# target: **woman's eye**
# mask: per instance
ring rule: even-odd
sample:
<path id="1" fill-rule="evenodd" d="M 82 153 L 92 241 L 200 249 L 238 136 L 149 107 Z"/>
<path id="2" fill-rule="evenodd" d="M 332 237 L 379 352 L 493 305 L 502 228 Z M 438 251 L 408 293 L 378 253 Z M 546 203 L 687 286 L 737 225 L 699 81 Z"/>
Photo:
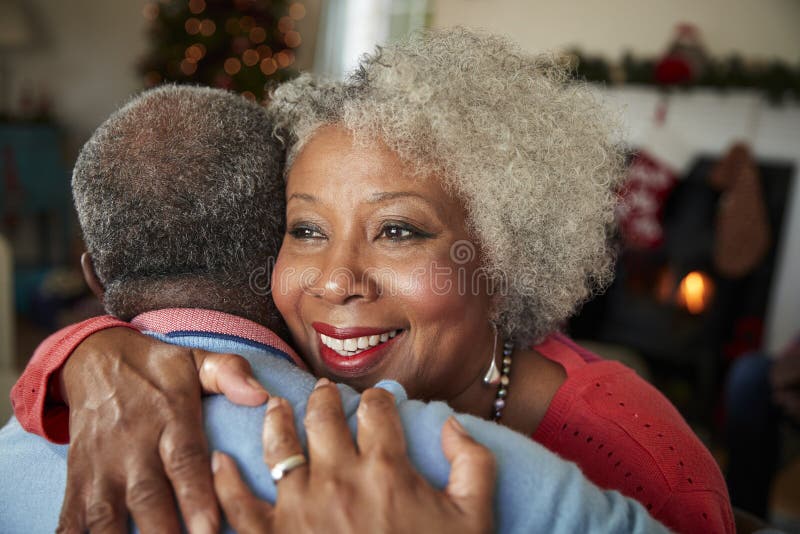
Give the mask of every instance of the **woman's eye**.
<path id="1" fill-rule="evenodd" d="M 298 226 L 289 230 L 289 234 L 296 239 L 317 239 L 324 238 L 324 234 L 318 229 L 313 227 L 307 226 Z"/>
<path id="2" fill-rule="evenodd" d="M 380 236 L 388 239 L 397 241 L 410 239 L 419 236 L 420 232 L 411 227 L 395 224 L 386 224 L 381 230 Z"/>

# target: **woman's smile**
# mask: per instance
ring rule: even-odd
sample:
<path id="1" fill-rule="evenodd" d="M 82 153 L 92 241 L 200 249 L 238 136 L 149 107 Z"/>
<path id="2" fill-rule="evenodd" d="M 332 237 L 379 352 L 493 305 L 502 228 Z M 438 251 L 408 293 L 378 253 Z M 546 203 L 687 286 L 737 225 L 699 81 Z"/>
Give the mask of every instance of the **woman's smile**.
<path id="1" fill-rule="evenodd" d="M 368 327 L 338 327 L 316 321 L 312 326 L 319 336 L 318 348 L 321 359 L 332 372 L 341 376 L 356 375 L 364 373 L 378 366 L 388 354 L 394 344 L 402 339 L 405 330 L 396 328 Z"/>

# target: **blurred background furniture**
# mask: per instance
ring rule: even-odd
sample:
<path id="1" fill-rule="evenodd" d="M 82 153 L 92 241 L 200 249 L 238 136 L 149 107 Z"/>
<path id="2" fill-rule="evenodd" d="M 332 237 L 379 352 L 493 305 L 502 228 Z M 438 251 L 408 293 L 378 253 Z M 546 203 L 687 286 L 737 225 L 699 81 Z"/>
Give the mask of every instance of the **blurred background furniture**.
<path id="1" fill-rule="evenodd" d="M 0 233 L 0 395 L 8 392 L 17 375 L 16 367 L 15 346 L 15 331 L 13 301 L 13 264 L 11 247 L 7 240 Z M 8 399 L 5 395 L 0 401 L 0 422 L 4 423 L 10 414 L 10 404 Z"/>
<path id="2" fill-rule="evenodd" d="M 13 265 L 12 252 L 9 242 L 0 234 L 0 370 L 7 370 L 15 366 L 14 349 L 14 341 L 15 331 L 13 307 Z"/>
<path id="3" fill-rule="evenodd" d="M 34 41 L 34 33 L 24 7 L 18 0 L 0 0 L 0 117 L 10 115 L 10 104 L 9 100 L 11 75 L 8 58 L 12 53 L 25 49 Z"/>

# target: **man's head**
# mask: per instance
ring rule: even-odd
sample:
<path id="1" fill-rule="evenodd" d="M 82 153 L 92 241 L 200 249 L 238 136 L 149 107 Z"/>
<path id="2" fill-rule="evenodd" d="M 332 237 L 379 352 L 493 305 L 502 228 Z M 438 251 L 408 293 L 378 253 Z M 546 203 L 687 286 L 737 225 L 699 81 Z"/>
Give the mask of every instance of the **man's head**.
<path id="1" fill-rule="evenodd" d="M 278 250 L 283 234 L 284 199 L 282 174 L 283 150 L 273 137 L 273 125 L 264 109 L 236 95 L 219 90 L 184 86 L 164 86 L 138 95 L 101 125 L 82 149 L 74 169 L 72 181 L 73 194 L 82 230 L 107 311 L 125 320 L 147 310 L 169 307 L 202 307 L 240 315 L 265 324 L 275 317 L 270 299 L 257 295 L 250 287 L 251 274 L 268 266 Z"/>

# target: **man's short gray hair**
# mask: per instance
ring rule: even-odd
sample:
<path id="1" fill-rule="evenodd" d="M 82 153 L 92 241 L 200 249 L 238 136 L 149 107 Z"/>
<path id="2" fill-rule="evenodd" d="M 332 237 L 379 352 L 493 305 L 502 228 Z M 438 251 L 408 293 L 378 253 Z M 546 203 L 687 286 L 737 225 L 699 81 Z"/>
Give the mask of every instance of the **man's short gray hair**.
<path id="1" fill-rule="evenodd" d="M 340 124 L 352 132 L 357 142 L 383 141 L 423 177 L 437 176 L 467 206 L 469 226 L 480 246 L 484 267 L 507 292 L 492 314 L 504 334 L 524 343 L 536 342 L 561 325 L 581 303 L 611 280 L 613 256 L 606 237 L 613 221 L 615 188 L 621 175 L 621 152 L 613 142 L 615 122 L 584 85 L 570 81 L 566 68 L 550 55 L 529 55 L 504 38 L 457 28 L 419 33 L 364 56 L 354 74 L 344 82 L 321 82 L 306 74 L 277 88 L 272 105 L 289 134 L 289 163 L 322 125 Z"/>
<path id="2" fill-rule="evenodd" d="M 155 306 L 209 307 L 264 322 L 273 316 L 269 299 L 255 295 L 249 285 L 252 274 L 271 265 L 283 236 L 284 199 L 282 175 L 283 151 L 272 136 L 273 125 L 264 109 L 234 94 L 215 89 L 183 86 L 163 86 L 135 97 L 99 127 L 81 151 L 72 176 L 73 194 L 87 249 L 91 254 L 98 277 L 105 288 L 105 305 L 109 313 L 127 319 Z"/>

